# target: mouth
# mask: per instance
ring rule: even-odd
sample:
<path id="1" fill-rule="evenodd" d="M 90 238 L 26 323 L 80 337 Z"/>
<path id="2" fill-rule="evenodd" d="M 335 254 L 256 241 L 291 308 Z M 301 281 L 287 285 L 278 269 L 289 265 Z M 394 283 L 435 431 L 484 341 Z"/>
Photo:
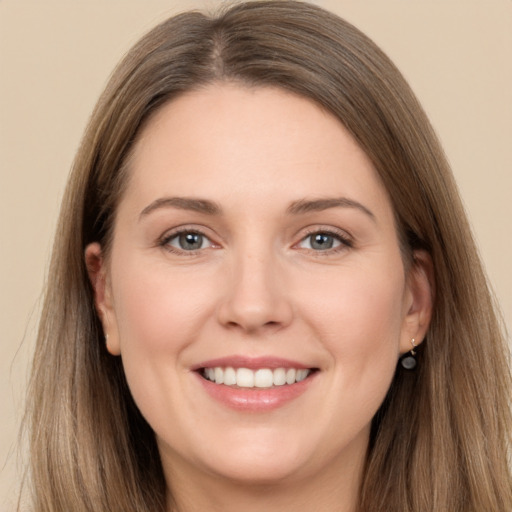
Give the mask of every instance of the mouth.
<path id="1" fill-rule="evenodd" d="M 251 388 L 266 389 L 292 385 L 303 381 L 319 370 L 315 368 L 287 368 L 283 367 L 273 368 L 260 368 L 254 369 L 243 367 L 234 368 L 236 367 L 210 366 L 212 367 L 203 367 L 197 370 L 201 377 L 215 384 L 237 388 L 249 389 Z"/>
<path id="2" fill-rule="evenodd" d="M 296 400 L 314 386 L 313 382 L 319 380 L 314 378 L 320 373 L 320 369 L 300 362 L 272 356 L 254 357 L 247 357 L 239 355 L 233 355 L 216 359 L 204 361 L 191 369 L 207 394 L 217 402 L 237 411 L 248 412 L 264 412 L 274 410 Z"/>

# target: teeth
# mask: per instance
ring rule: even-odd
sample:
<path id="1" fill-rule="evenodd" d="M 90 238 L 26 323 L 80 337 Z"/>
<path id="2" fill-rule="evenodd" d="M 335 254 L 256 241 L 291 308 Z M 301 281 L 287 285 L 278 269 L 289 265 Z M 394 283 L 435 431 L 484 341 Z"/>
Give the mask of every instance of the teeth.
<path id="1" fill-rule="evenodd" d="M 234 369 L 230 367 L 229 367 L 224 370 L 224 384 L 229 385 L 236 385 L 237 383 L 237 378 L 236 373 Z"/>
<path id="2" fill-rule="evenodd" d="M 288 384 L 292 384 L 295 382 L 296 374 L 296 370 L 292 368 L 291 368 L 286 371 L 286 383 Z"/>
<path id="3" fill-rule="evenodd" d="M 250 388 L 254 387 L 254 372 L 249 369 L 243 368 L 238 368 L 236 372 L 236 378 L 238 387 Z"/>
<path id="4" fill-rule="evenodd" d="M 214 368 L 207 368 L 203 369 L 203 375 L 206 379 L 216 383 L 231 386 L 237 386 L 243 388 L 269 388 L 273 386 L 280 386 L 293 384 L 303 380 L 312 372 L 309 369 L 279 368 L 273 370 L 265 368 L 254 370 L 243 368 L 235 369 L 231 367 L 221 368 L 223 367 L 216 367 Z"/>
<path id="5" fill-rule="evenodd" d="M 254 383 L 255 387 L 262 388 L 267 388 L 273 386 L 273 371 L 269 369 L 258 369 L 254 374 Z"/>
<path id="6" fill-rule="evenodd" d="M 222 369 L 222 368 L 217 367 L 214 371 L 215 380 L 216 384 L 223 384 L 224 382 L 224 373 Z"/>
<path id="7" fill-rule="evenodd" d="M 276 386 L 280 386 L 286 384 L 286 372 L 284 368 L 279 368 L 274 370 L 273 375 L 273 384 Z"/>
<path id="8" fill-rule="evenodd" d="M 303 380 L 307 377 L 308 373 L 308 370 L 304 369 L 299 369 L 301 370 L 297 370 L 296 375 L 296 382 L 299 382 Z"/>

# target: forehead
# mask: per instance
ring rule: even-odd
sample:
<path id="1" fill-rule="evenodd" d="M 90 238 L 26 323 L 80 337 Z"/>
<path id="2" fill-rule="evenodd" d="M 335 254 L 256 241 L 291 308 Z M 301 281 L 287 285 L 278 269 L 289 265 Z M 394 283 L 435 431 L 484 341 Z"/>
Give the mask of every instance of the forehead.
<path id="1" fill-rule="evenodd" d="M 164 105 L 146 124 L 137 141 L 130 163 L 131 179 L 128 194 L 136 195 L 141 202 L 153 200 L 160 194 L 191 195 L 229 201 L 239 198 L 242 204 L 249 204 L 251 197 L 259 201 L 278 193 L 283 200 L 294 201 L 298 197 L 342 195 L 374 202 L 388 202 L 386 192 L 369 159 L 338 119 L 310 100 L 277 88 L 253 88 L 230 84 L 214 84 L 199 90 L 186 93 Z"/>

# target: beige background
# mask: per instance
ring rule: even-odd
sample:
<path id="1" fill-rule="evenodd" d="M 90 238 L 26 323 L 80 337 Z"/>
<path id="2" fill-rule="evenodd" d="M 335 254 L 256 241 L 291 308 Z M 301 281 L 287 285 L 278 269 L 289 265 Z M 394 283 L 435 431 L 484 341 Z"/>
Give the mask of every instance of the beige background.
<path id="1" fill-rule="evenodd" d="M 123 53 L 146 31 L 169 14 L 188 8 L 217 5 L 218 1 L 96 0 L 0 0 L 0 366 L 0 510 L 11 510 L 20 476 L 20 463 L 16 462 L 16 437 L 22 413 L 23 396 L 39 307 L 38 301 L 43 283 L 60 199 L 67 173 L 89 114 L 110 72 Z M 441 138 L 462 192 L 489 275 L 502 306 L 507 324 L 512 327 L 512 272 L 510 268 L 512 249 L 512 0 L 398 0 L 330 1 L 315 2 L 341 14 L 373 38 L 395 61 L 417 93 Z"/>

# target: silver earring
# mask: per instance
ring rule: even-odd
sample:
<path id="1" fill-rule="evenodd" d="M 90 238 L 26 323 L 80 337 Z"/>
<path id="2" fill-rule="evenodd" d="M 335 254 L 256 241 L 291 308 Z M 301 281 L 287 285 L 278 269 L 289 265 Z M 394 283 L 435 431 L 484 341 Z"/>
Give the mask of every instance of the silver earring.
<path id="1" fill-rule="evenodd" d="M 411 341 L 411 343 L 413 347 L 410 352 L 405 355 L 401 358 L 400 362 L 403 368 L 407 370 L 412 370 L 416 367 L 417 363 L 416 356 L 415 358 L 416 352 L 416 346 L 414 337 Z"/>

